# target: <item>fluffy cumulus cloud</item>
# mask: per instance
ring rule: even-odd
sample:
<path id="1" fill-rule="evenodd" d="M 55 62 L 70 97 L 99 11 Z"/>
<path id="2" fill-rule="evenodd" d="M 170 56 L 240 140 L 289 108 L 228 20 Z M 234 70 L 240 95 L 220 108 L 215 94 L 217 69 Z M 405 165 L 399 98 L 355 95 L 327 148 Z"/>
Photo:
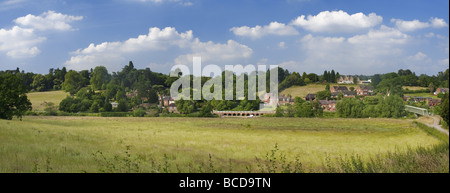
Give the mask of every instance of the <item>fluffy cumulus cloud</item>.
<path id="1" fill-rule="evenodd" d="M 72 53 L 73 55 L 65 64 L 70 69 L 78 70 L 87 69 L 100 65 L 105 66 L 112 71 L 120 70 L 120 66 L 124 64 L 130 55 L 136 58 L 145 58 L 147 64 L 157 64 L 148 56 L 156 53 L 160 53 L 160 58 L 163 55 L 174 55 L 176 52 L 181 54 L 169 57 L 175 58 L 174 64 L 181 64 L 188 65 L 192 64 L 192 56 L 201 56 L 203 61 L 211 63 L 221 63 L 238 59 L 249 58 L 253 51 L 249 48 L 230 39 L 226 44 L 222 44 L 211 42 L 202 42 L 197 38 L 193 37 L 192 31 L 188 31 L 183 33 L 178 32 L 175 28 L 169 27 L 163 29 L 155 28 L 150 28 L 148 35 L 141 35 L 136 38 L 131 38 L 125 41 L 117 42 L 105 42 L 97 45 L 91 44 L 86 48 L 78 50 Z M 158 66 L 151 66 L 152 68 Z"/>
<path id="2" fill-rule="evenodd" d="M 301 62 L 294 63 L 290 62 L 283 64 L 294 67 L 297 63 L 296 69 L 302 71 L 314 70 L 318 67 L 321 69 L 334 69 L 342 72 L 355 74 L 363 72 L 368 72 L 381 73 L 383 69 L 397 65 L 398 57 L 404 55 L 404 48 L 408 45 L 410 37 L 396 29 L 390 28 L 382 25 L 379 29 L 374 29 L 365 34 L 348 37 L 326 37 L 309 34 L 303 37 L 301 41 L 301 47 L 303 55 Z"/>
<path id="3" fill-rule="evenodd" d="M 33 57 L 39 54 L 40 52 L 36 45 L 46 40 L 46 37 L 40 37 L 35 34 L 33 29 L 27 29 L 16 26 L 12 27 L 14 28 L 8 30 L 4 29 L 0 29 L 0 51 L 6 52 L 6 55 L 12 58 L 26 58 Z"/>
<path id="4" fill-rule="evenodd" d="M 260 38 L 264 36 L 270 35 L 285 36 L 293 35 L 297 35 L 300 33 L 293 27 L 282 23 L 276 22 L 272 22 L 268 25 L 264 26 L 260 26 L 258 25 L 254 27 L 243 26 L 241 27 L 234 27 L 230 29 L 235 35 L 240 36 L 249 37 L 255 39 Z"/>
<path id="5" fill-rule="evenodd" d="M 391 19 L 391 22 L 395 24 L 399 30 L 404 31 L 413 31 L 421 29 L 433 27 L 434 28 L 441 28 L 446 27 L 449 25 L 443 19 L 439 18 L 431 18 L 429 22 L 422 22 L 418 20 L 406 21 L 399 19 Z"/>
<path id="6" fill-rule="evenodd" d="M 34 57 L 42 52 L 38 49 L 38 45 L 46 40 L 45 31 L 50 30 L 66 31 L 74 29 L 67 23 L 83 19 L 81 18 L 83 17 L 66 15 L 52 11 L 48 11 L 38 16 L 29 15 L 15 19 L 14 21 L 17 25 L 12 27 L 11 29 L 0 29 L 0 52 L 6 52 L 7 56 L 15 59 L 22 58 L 29 58 Z"/>
<path id="7" fill-rule="evenodd" d="M 78 21 L 83 19 L 83 16 L 76 16 L 66 15 L 61 13 L 57 13 L 53 11 L 47 11 L 38 16 L 33 15 L 29 14 L 23 17 L 20 17 L 13 21 L 17 24 L 26 27 L 28 27 L 39 30 L 55 30 L 64 31 L 73 30 L 72 26 L 68 23 L 70 23 L 74 21 Z"/>
<path id="8" fill-rule="evenodd" d="M 299 26 L 309 31 L 316 32 L 337 33 L 348 32 L 352 32 L 359 31 L 372 28 L 382 23 L 383 18 L 373 13 L 366 15 L 362 13 L 356 13 L 351 15 L 341 10 L 339 11 L 324 11 L 315 16 L 311 15 L 306 16 L 304 15 L 300 16 L 291 22 L 291 25 Z"/>

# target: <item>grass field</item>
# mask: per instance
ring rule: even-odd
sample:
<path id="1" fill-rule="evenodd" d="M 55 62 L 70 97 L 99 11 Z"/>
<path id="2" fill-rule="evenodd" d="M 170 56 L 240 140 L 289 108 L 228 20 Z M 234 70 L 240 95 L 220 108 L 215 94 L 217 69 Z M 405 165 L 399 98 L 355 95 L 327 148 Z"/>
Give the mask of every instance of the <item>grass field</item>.
<path id="1" fill-rule="evenodd" d="M 411 94 L 405 94 L 403 95 L 414 97 L 430 97 L 434 99 L 438 99 L 438 97 L 430 93 L 413 93 Z"/>
<path id="2" fill-rule="evenodd" d="M 412 91 L 421 90 L 430 89 L 426 87 L 411 86 L 403 86 L 402 88 L 405 90 L 411 90 Z"/>
<path id="3" fill-rule="evenodd" d="M 11 121 L 0 120 L 0 172 L 284 172 L 286 168 L 306 172 L 327 172 L 327 165 L 341 161 L 349 156 L 357 156 L 359 160 L 367 161 L 374 157 L 383 159 L 391 153 L 400 154 L 406 153 L 417 147 L 429 148 L 442 143 L 417 127 L 409 120 L 383 119 L 310 119 L 288 118 L 256 118 L 252 119 L 240 118 L 113 118 L 83 117 L 24 117 L 22 121 L 15 120 Z M 438 155 L 439 159 L 444 159 L 443 170 L 448 172 L 448 142 L 445 156 Z M 413 167 L 414 171 L 422 171 Z"/>
<path id="4" fill-rule="evenodd" d="M 293 97 L 299 97 L 303 98 L 304 97 L 308 94 L 314 94 L 320 91 L 321 91 L 325 90 L 326 86 L 327 85 L 319 84 L 308 84 L 310 85 L 302 86 L 295 86 L 288 88 L 284 90 L 279 94 L 284 95 L 290 95 Z M 349 85 L 347 84 L 342 86 L 352 87 L 352 86 L 356 88 L 358 86 L 356 85 Z M 330 84 L 330 86 L 335 86 L 339 84 L 337 84 Z"/>
<path id="5" fill-rule="evenodd" d="M 38 92 L 28 93 L 27 96 L 30 101 L 32 104 L 32 110 L 35 111 L 43 111 L 45 107 L 44 104 L 47 102 L 53 102 L 57 107 L 61 101 L 69 94 L 63 91 L 50 91 L 48 92 Z"/>

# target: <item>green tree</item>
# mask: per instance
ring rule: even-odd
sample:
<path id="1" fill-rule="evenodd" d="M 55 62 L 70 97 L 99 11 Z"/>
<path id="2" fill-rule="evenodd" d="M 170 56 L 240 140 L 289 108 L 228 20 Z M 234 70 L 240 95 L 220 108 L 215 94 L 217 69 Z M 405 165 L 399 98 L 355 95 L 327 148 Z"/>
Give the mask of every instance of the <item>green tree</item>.
<path id="1" fill-rule="evenodd" d="M 37 91 L 42 92 L 40 91 L 45 91 L 46 85 L 46 80 L 45 76 L 44 76 L 40 74 L 36 74 L 33 78 L 33 81 L 31 85 L 31 88 L 35 89 Z"/>
<path id="2" fill-rule="evenodd" d="M 99 90 L 101 90 L 103 85 L 108 83 L 109 75 L 107 69 L 103 66 L 98 66 L 93 70 L 92 77 L 90 80 L 90 82 L 94 89 Z"/>
<path id="3" fill-rule="evenodd" d="M 27 111 L 32 110 L 31 104 L 26 95 L 27 91 L 27 87 L 23 83 L 21 79 L 15 75 L 9 73 L 4 75 L 0 75 L 0 119 L 6 119 L 11 120 L 15 116 L 21 120 L 23 114 Z"/>
<path id="4" fill-rule="evenodd" d="M 331 92 L 327 90 L 323 90 L 325 91 L 321 91 L 317 92 L 316 97 L 316 98 L 320 100 L 324 100 L 328 98 L 329 100 L 331 97 Z"/>
<path id="5" fill-rule="evenodd" d="M 359 118 L 363 117 L 363 113 L 364 105 L 360 100 L 353 98 L 344 98 L 342 101 L 338 102 L 336 106 L 337 110 L 339 116 L 345 118 Z"/>
<path id="6" fill-rule="evenodd" d="M 73 95 L 79 91 L 79 90 L 85 86 L 86 79 L 85 81 L 85 79 L 82 75 L 75 71 L 71 70 L 65 76 L 65 80 L 62 86 L 63 89 Z"/>

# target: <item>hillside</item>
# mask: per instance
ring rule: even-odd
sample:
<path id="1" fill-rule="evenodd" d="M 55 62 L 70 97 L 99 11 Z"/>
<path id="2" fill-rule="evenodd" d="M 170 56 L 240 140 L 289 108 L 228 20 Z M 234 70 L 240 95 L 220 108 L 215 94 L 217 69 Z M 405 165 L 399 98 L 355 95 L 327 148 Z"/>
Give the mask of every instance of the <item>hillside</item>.
<path id="1" fill-rule="evenodd" d="M 58 106 L 59 104 L 69 93 L 67 93 L 63 91 L 51 91 L 47 92 L 38 92 L 28 93 L 27 96 L 30 101 L 32 104 L 32 110 L 35 111 L 43 111 L 45 107 L 44 104 L 47 102 L 51 102 Z"/>
<path id="2" fill-rule="evenodd" d="M 295 86 L 288 88 L 281 92 L 280 91 L 280 95 L 290 95 L 293 97 L 304 97 L 308 94 L 312 94 L 325 90 L 326 85 L 322 84 L 308 84 L 310 85 L 302 86 Z M 358 85 L 353 85 L 345 84 L 344 86 L 350 87 L 352 86 L 356 88 L 357 86 Z M 339 84 L 330 84 L 330 86 L 334 86 Z"/>

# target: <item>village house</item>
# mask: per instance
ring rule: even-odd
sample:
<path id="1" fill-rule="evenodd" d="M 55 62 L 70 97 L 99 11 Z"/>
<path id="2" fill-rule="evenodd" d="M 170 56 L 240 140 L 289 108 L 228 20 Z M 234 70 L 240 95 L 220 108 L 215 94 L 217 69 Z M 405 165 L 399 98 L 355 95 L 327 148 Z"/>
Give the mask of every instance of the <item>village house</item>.
<path id="1" fill-rule="evenodd" d="M 361 85 L 357 87 L 356 90 L 358 96 L 372 96 L 374 92 L 374 90 L 372 86 Z"/>
<path id="2" fill-rule="evenodd" d="M 356 84 L 360 82 L 360 81 L 359 77 L 356 77 L 356 81 L 358 82 L 354 82 L 354 77 L 350 76 L 342 76 L 338 79 L 338 83 L 341 84 Z"/>
<path id="3" fill-rule="evenodd" d="M 434 94 L 434 95 L 438 95 L 440 93 L 444 94 L 449 93 L 449 88 L 437 88 L 435 93 Z"/>
<path id="4" fill-rule="evenodd" d="M 412 97 L 413 101 L 417 103 L 418 102 L 422 102 L 432 99 L 431 97 L 413 97 L 413 99 Z"/>
<path id="5" fill-rule="evenodd" d="M 432 107 L 440 105 L 441 101 L 441 99 L 428 99 L 427 102 L 428 106 L 431 107 Z"/>
<path id="6" fill-rule="evenodd" d="M 119 104 L 116 102 L 112 102 L 111 104 L 113 109 L 117 108 Z"/>
<path id="7" fill-rule="evenodd" d="M 172 103 L 168 105 L 167 108 L 169 113 L 179 113 L 177 109 L 177 105 L 174 103 Z"/>
<path id="8" fill-rule="evenodd" d="M 128 93 L 127 92 L 126 97 L 129 98 L 136 97 L 138 95 L 138 91 L 136 90 L 132 91 L 134 92 Z"/>
<path id="9" fill-rule="evenodd" d="M 306 101 L 314 101 L 316 98 L 316 94 L 307 94 L 303 99 Z"/>
<path id="10" fill-rule="evenodd" d="M 319 102 L 322 108 L 325 112 L 336 112 L 336 105 L 338 101 L 334 100 L 319 100 Z"/>
<path id="11" fill-rule="evenodd" d="M 348 91 L 348 88 L 345 86 L 332 86 L 330 89 L 330 90 L 332 93 L 339 92 L 337 93 L 344 91 Z"/>
<path id="12" fill-rule="evenodd" d="M 175 101 L 172 97 L 168 96 L 163 96 L 162 98 L 163 102 L 162 100 L 162 105 L 166 107 L 170 105 L 171 104 L 175 104 Z"/>
<path id="13" fill-rule="evenodd" d="M 350 98 L 350 97 L 354 98 L 356 96 L 356 92 L 348 90 L 349 89 L 345 86 L 332 86 L 330 89 L 331 93 L 331 97 L 334 98 L 338 98 L 339 94 L 339 93 L 343 93 L 343 96 L 346 97 Z"/>
<path id="14" fill-rule="evenodd" d="M 279 96 L 278 99 L 278 104 L 280 105 L 284 105 L 289 104 L 293 105 L 295 104 L 295 100 L 291 97 L 283 95 L 281 96 Z"/>
<path id="15" fill-rule="evenodd" d="M 271 105 L 277 105 L 276 96 L 275 96 L 271 93 L 265 93 L 263 97 L 262 98 L 262 102 L 265 103 L 263 104 L 268 106 Z"/>

